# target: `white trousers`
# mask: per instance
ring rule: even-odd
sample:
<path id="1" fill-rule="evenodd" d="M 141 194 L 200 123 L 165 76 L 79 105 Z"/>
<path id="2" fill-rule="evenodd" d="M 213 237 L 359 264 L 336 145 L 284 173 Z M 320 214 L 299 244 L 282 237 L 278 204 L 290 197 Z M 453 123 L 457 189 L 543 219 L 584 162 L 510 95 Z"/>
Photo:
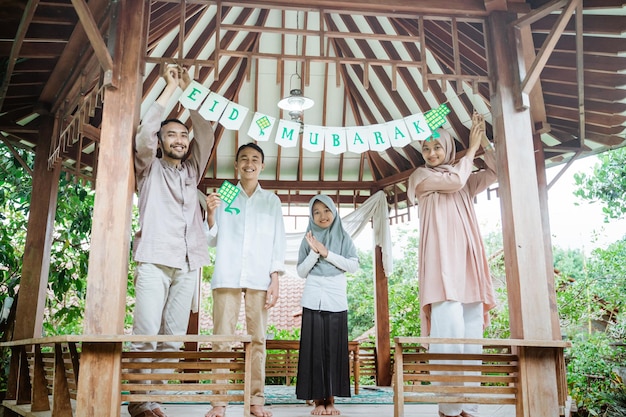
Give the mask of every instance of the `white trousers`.
<path id="1" fill-rule="evenodd" d="M 133 335 L 185 335 L 187 331 L 192 301 L 195 289 L 198 284 L 198 270 L 192 270 L 188 271 L 149 263 L 140 263 L 136 268 L 135 293 L 136 297 L 133 318 Z M 178 351 L 183 343 L 177 342 L 167 342 L 163 343 L 149 342 L 143 343 L 135 342 L 131 344 L 131 351 Z M 134 416 L 144 411 L 159 407 L 158 403 L 149 402 L 147 403 L 129 403 L 128 408 L 129 413 Z M 139 372 L 146 373 L 165 373 L 173 371 L 166 369 L 154 369 L 144 368 Z M 146 383 L 164 383 L 156 378 Z M 159 360 L 163 362 L 173 360 Z"/>
<path id="2" fill-rule="evenodd" d="M 455 301 L 445 301 L 431 304 L 431 328 L 430 337 L 445 338 L 473 338 L 477 339 L 483 337 L 483 302 L 465 304 Z M 482 345 L 442 344 L 431 344 L 428 352 L 435 353 L 482 353 Z M 478 404 L 443 404 L 439 405 L 439 412 L 447 416 L 458 416 L 463 411 L 472 414 L 478 413 Z M 457 361 L 431 361 L 435 363 L 453 364 Z M 454 374 L 454 372 L 441 372 L 441 374 Z M 465 383 L 470 385 L 475 383 Z"/>

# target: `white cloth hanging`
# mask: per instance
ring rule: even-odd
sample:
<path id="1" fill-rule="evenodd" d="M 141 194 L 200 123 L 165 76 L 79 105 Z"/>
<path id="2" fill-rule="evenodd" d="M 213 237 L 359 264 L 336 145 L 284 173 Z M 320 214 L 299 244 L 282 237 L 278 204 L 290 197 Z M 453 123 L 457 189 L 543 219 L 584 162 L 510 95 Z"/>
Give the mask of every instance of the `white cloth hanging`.
<path id="1" fill-rule="evenodd" d="M 388 277 L 393 271 L 393 261 L 390 229 L 389 222 L 389 211 L 385 193 L 381 190 L 371 196 L 355 210 L 342 218 L 342 222 L 345 229 L 354 240 L 361 233 L 367 224 L 371 220 L 373 224 L 374 238 L 374 244 L 382 248 L 383 269 Z M 286 263 L 296 264 L 298 259 L 298 251 L 305 232 L 291 232 L 287 234 L 287 244 Z"/>

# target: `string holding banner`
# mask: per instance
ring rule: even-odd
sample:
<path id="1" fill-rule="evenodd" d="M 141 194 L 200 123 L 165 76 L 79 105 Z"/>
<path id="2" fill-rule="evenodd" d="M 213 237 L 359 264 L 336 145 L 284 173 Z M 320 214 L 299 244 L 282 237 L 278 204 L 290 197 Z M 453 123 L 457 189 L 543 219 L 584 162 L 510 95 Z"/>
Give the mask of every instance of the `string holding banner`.
<path id="1" fill-rule="evenodd" d="M 271 133 L 275 130 L 273 141 L 283 147 L 296 147 L 302 129 L 302 147 L 310 151 L 324 151 L 334 154 L 341 154 L 347 151 L 360 154 L 370 150 L 381 152 L 392 147 L 404 147 L 412 141 L 423 141 L 433 137 L 439 127 L 446 123 L 446 117 L 451 111 L 445 103 L 427 112 L 414 114 L 404 118 L 370 126 L 339 127 L 306 125 L 302 126 L 297 122 L 277 118 L 255 111 L 246 133 L 255 141 L 268 141 L 272 138 Z M 249 111 L 246 107 L 230 101 L 205 87 L 197 81 L 192 81 L 183 93 L 179 100 L 185 108 L 197 110 L 202 117 L 210 121 L 216 121 L 229 130 L 241 130 Z"/>

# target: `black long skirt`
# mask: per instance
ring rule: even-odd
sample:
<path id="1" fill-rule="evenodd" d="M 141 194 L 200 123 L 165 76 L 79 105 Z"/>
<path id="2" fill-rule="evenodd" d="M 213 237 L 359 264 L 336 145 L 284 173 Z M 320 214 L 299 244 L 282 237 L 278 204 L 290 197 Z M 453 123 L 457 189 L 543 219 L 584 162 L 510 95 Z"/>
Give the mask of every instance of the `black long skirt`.
<path id="1" fill-rule="evenodd" d="M 332 396 L 345 397 L 350 397 L 350 377 L 348 344 L 347 311 L 339 312 L 317 311 L 303 308 L 298 369 L 296 388 L 297 399 L 310 400 L 326 399 Z"/>

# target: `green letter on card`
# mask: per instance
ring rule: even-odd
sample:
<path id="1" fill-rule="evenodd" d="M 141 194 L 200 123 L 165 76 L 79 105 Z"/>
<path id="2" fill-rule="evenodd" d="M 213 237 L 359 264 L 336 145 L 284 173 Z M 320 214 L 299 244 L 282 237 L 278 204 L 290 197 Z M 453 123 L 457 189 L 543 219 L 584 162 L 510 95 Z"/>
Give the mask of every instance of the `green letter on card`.
<path id="1" fill-rule="evenodd" d="M 290 140 L 293 140 L 294 130 L 295 129 L 289 129 L 285 127 L 283 129 L 282 137 L 281 137 L 282 139 L 287 138 Z"/>
<path id="2" fill-rule="evenodd" d="M 419 121 L 415 121 L 413 122 L 413 126 L 415 129 L 417 134 L 425 132 L 424 131 L 424 129 L 419 126 Z"/>
<path id="3" fill-rule="evenodd" d="M 233 108 L 231 113 L 229 117 L 230 120 L 235 120 L 237 119 L 239 115 L 239 111 L 235 108 Z"/>
<path id="4" fill-rule="evenodd" d="M 193 101 L 196 101 L 197 99 L 195 96 L 199 93 L 201 93 L 201 90 L 194 88 L 193 88 L 187 97 L 189 99 Z"/>

